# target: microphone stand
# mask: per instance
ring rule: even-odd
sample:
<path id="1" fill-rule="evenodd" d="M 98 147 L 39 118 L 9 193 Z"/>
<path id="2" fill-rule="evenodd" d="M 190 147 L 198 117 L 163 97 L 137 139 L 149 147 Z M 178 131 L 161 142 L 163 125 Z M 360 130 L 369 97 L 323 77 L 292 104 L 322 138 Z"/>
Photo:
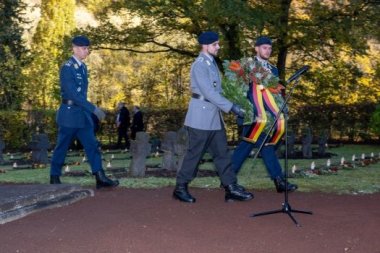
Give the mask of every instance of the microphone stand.
<path id="1" fill-rule="evenodd" d="M 255 217 L 268 215 L 278 213 L 283 213 L 288 215 L 299 228 L 301 226 L 293 216 L 292 213 L 300 213 L 313 215 L 312 211 L 304 211 L 300 210 L 292 209 L 289 203 L 288 194 L 288 148 L 287 146 L 288 142 L 287 137 L 288 139 L 288 118 L 287 112 L 283 112 L 291 96 L 294 89 L 299 83 L 299 77 L 290 82 L 295 81 L 294 85 L 292 86 L 281 107 L 272 125 L 269 130 L 255 155 L 254 160 L 255 160 L 266 142 L 270 134 L 274 128 L 276 124 L 282 113 L 284 114 L 285 126 L 285 162 L 284 167 L 285 173 L 284 178 L 285 182 L 284 203 L 282 203 L 282 208 L 270 211 L 261 212 L 261 213 L 252 214 L 251 217 Z"/>

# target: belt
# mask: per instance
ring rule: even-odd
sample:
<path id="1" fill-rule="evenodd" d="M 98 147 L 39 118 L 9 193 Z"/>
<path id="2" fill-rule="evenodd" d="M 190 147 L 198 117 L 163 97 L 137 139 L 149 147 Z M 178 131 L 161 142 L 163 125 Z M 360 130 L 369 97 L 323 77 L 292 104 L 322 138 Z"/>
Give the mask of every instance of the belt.
<path id="1" fill-rule="evenodd" d="M 66 99 L 62 99 L 62 104 L 70 105 L 74 105 L 75 104 L 73 100 Z"/>
<path id="2" fill-rule="evenodd" d="M 201 100 L 208 102 L 211 102 L 203 96 L 199 94 L 193 93 L 192 94 L 192 98 L 198 99 Z"/>

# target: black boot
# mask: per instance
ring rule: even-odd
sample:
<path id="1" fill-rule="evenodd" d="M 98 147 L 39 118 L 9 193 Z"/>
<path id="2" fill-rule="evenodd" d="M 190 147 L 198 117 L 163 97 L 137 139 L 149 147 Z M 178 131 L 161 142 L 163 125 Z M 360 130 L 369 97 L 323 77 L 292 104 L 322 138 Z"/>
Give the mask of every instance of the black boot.
<path id="1" fill-rule="evenodd" d="M 104 170 L 99 170 L 99 171 L 94 173 L 94 174 L 96 178 L 96 188 L 98 189 L 104 187 L 114 187 L 120 184 L 118 180 L 112 180 L 105 175 Z"/>
<path id="2" fill-rule="evenodd" d="M 245 191 L 244 187 L 241 186 L 235 183 L 227 186 L 225 186 L 225 201 L 231 201 L 235 200 L 244 201 L 250 200 L 254 198 L 253 194 L 249 192 Z"/>
<path id="3" fill-rule="evenodd" d="M 188 191 L 188 185 L 186 184 L 176 184 L 176 186 L 173 193 L 173 198 L 177 199 L 183 202 L 191 203 L 195 203 L 196 201 L 196 200 Z"/>
<path id="4" fill-rule="evenodd" d="M 280 193 L 284 192 L 286 189 L 286 185 L 285 180 L 281 177 L 276 177 L 274 180 L 274 182 L 277 192 Z M 296 184 L 292 184 L 288 182 L 287 187 L 288 192 L 292 192 L 296 190 L 298 187 Z"/>
<path id="5" fill-rule="evenodd" d="M 60 177 L 56 175 L 51 175 L 50 178 L 50 184 L 61 184 Z"/>

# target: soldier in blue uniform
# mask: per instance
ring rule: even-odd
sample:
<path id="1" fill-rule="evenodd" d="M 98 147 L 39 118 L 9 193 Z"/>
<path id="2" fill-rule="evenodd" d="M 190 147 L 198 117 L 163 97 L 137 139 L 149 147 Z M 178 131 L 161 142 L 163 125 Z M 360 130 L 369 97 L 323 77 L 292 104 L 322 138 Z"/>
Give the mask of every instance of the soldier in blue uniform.
<path id="1" fill-rule="evenodd" d="M 88 55 L 90 42 L 88 38 L 84 36 L 77 36 L 72 39 L 73 56 L 62 65 L 60 72 L 60 84 L 62 101 L 57 113 L 56 119 L 58 126 L 58 134 L 57 143 L 52 158 L 50 174 L 50 184 L 61 184 L 60 178 L 61 174 L 61 170 L 64 163 L 68 148 L 73 139 L 77 138 L 82 144 L 91 167 L 92 172 L 96 179 L 96 188 L 117 186 L 120 183 L 116 180 L 111 180 L 106 176 L 102 167 L 102 161 L 100 152 L 98 147 L 98 143 L 94 134 L 94 124 L 91 116 L 92 112 L 100 121 L 105 118 L 105 114 L 102 110 L 91 103 L 87 99 L 88 81 L 87 68 L 83 61 Z"/>
<path id="2" fill-rule="evenodd" d="M 242 131 L 243 140 L 237 146 L 232 156 L 232 169 L 237 173 L 239 172 L 245 160 L 247 159 L 253 148 L 259 148 L 264 140 L 266 135 L 265 131 L 263 131 L 265 124 L 268 124 L 267 117 L 275 118 L 278 110 L 282 105 L 276 103 L 273 97 L 276 96 L 280 96 L 281 89 L 259 89 L 252 81 L 249 85 L 249 89 L 247 97 L 252 104 L 256 116 L 260 117 L 260 119 L 249 125 L 244 125 Z M 278 121 L 275 130 L 267 139 L 260 152 L 267 170 L 271 178 L 274 182 L 277 192 L 284 192 L 286 188 L 281 166 L 276 154 L 276 150 L 279 146 L 280 140 L 284 132 L 284 117 L 282 116 Z M 260 62 L 262 66 L 272 73 L 273 75 L 278 76 L 278 69 L 273 65 L 268 62 L 270 56 L 272 51 L 272 42 L 268 37 L 262 36 L 257 39 L 255 45 L 256 56 L 255 56 L 254 60 Z M 289 183 L 287 184 L 288 191 L 293 191 L 297 189 L 297 185 Z"/>
<path id="3" fill-rule="evenodd" d="M 220 48 L 218 34 L 210 31 L 202 33 L 199 37 L 198 41 L 202 48 L 201 53 L 191 66 L 191 86 L 192 96 L 186 116 L 185 123 L 189 140 L 187 153 L 185 155 L 181 169 L 177 172 L 176 186 L 173 193 L 174 198 L 184 202 L 193 203 L 197 200 L 188 192 L 188 185 L 195 177 L 197 173 L 199 163 L 206 150 L 209 149 L 213 157 L 213 160 L 222 184 L 225 189 L 225 201 L 234 200 L 244 201 L 252 199 L 253 195 L 237 184 L 237 179 L 234 172 L 231 169 L 231 162 L 228 150 L 223 118 L 222 111 L 227 112 L 232 112 L 243 117 L 244 113 L 238 105 L 234 104 L 221 95 L 222 90 L 220 74 L 214 58 Z"/>

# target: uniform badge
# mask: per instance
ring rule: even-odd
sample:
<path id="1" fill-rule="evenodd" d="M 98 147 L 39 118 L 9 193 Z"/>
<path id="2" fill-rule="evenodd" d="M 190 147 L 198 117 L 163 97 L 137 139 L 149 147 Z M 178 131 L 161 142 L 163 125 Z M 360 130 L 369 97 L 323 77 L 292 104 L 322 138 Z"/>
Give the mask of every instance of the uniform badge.
<path id="1" fill-rule="evenodd" d="M 77 63 L 75 63 L 74 66 L 75 69 L 78 69 L 79 67 Z"/>
<path id="2" fill-rule="evenodd" d="M 207 59 L 206 62 L 208 65 L 209 66 L 211 66 L 211 64 Z"/>
<path id="3" fill-rule="evenodd" d="M 214 87 L 218 86 L 217 85 L 216 81 L 214 81 L 213 84 Z"/>

